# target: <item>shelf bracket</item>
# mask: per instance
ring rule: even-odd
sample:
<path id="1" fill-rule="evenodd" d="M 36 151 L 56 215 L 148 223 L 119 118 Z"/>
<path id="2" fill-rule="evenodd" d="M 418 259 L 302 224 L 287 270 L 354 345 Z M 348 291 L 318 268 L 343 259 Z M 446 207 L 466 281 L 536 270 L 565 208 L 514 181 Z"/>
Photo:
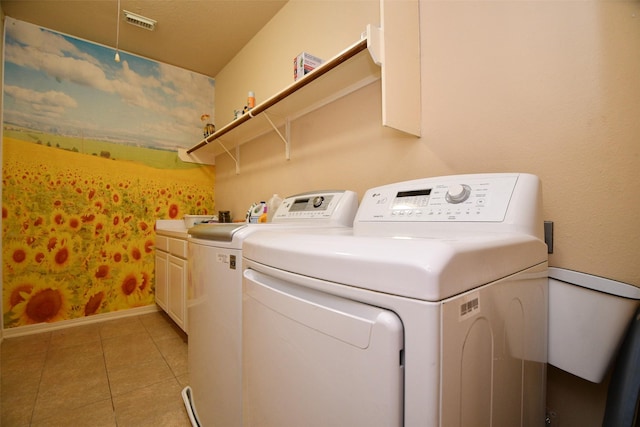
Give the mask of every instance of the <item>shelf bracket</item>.
<path id="1" fill-rule="evenodd" d="M 236 154 L 235 158 L 222 142 L 221 139 L 216 139 L 217 142 L 235 163 L 236 174 L 239 174 L 240 169 L 239 166 L 239 153 L 240 155 L 239 149 L 239 145 L 236 145 Z"/>
<path id="2" fill-rule="evenodd" d="M 285 127 L 285 135 L 284 137 L 277 127 L 266 112 L 261 113 L 267 120 L 273 129 L 284 143 L 285 145 L 285 154 L 286 160 L 290 160 L 290 120 L 286 118 Z"/>
<path id="3" fill-rule="evenodd" d="M 236 171 L 236 175 L 239 175 L 240 173 L 240 166 L 239 168 L 240 162 L 240 145 L 236 145 L 236 158 L 234 159 L 235 161 Z"/>
<path id="4" fill-rule="evenodd" d="M 184 162 L 201 164 L 210 165 L 215 165 L 215 157 L 212 153 L 196 152 L 188 153 L 187 149 L 180 148 L 178 150 L 178 158 Z"/>
<path id="5" fill-rule="evenodd" d="M 384 61 L 383 54 L 383 32 L 381 27 L 370 24 L 368 24 L 366 28 L 367 48 L 372 59 L 375 64 L 382 67 Z"/>

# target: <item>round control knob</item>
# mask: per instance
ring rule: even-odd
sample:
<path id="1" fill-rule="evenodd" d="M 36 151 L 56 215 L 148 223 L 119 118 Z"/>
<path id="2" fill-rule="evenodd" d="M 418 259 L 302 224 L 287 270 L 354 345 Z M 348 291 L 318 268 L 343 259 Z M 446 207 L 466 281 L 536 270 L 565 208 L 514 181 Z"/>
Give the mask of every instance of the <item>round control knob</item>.
<path id="1" fill-rule="evenodd" d="M 462 184 L 454 184 L 449 186 L 448 191 L 445 197 L 447 202 L 455 204 L 461 203 L 468 199 L 471 193 L 471 189 L 468 185 Z"/>
<path id="2" fill-rule="evenodd" d="M 313 200 L 313 207 L 316 208 L 320 207 L 324 201 L 324 197 L 322 196 L 315 196 Z"/>

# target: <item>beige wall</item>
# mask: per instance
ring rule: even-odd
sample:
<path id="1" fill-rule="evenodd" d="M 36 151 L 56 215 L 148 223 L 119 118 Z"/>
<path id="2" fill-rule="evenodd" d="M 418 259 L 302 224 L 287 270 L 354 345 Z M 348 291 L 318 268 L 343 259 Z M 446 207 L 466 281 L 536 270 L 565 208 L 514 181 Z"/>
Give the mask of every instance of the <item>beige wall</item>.
<path id="1" fill-rule="evenodd" d="M 369 0 L 341 1 L 311 0 L 291 0 L 283 8 L 216 77 L 216 108 L 215 119 L 217 128 L 233 120 L 233 109 L 241 109 L 246 103 L 248 91 L 255 91 L 257 104 L 265 100 L 293 82 L 293 59 L 300 53 L 304 51 L 324 59 L 328 59 L 358 40 L 369 23 L 379 24 L 379 6 L 377 1 Z"/>
<path id="2" fill-rule="evenodd" d="M 640 181 L 640 65 L 640 2 L 621 2 L 468 2 L 426 1 L 421 4 L 423 137 L 417 139 L 380 127 L 379 88 L 374 85 L 292 123 L 292 158 L 286 162 L 281 143 L 273 133 L 241 147 L 241 170 L 238 176 L 227 155 L 217 157 L 217 207 L 232 210 L 238 219 L 252 202 L 269 197 L 275 191 L 285 195 L 310 189 L 333 187 L 354 189 L 361 194 L 369 187 L 399 180 L 453 173 L 517 171 L 539 174 L 544 184 L 545 219 L 555 221 L 555 253 L 550 256 L 550 264 L 616 279 L 640 286 L 640 271 L 635 264 L 640 248 L 640 224 L 638 220 Z M 332 2 L 293 1 L 270 24 L 277 24 L 277 32 L 267 26 L 248 46 L 248 51 L 274 51 L 275 47 L 286 45 L 286 22 L 314 22 L 317 29 L 330 25 L 304 13 L 321 3 L 342 9 L 337 4 L 359 5 L 372 16 L 372 1 Z M 243 50 L 216 79 L 218 101 L 226 87 L 238 86 L 235 76 L 251 65 L 251 55 L 245 56 Z M 267 74 L 286 86 L 281 75 L 290 76 L 290 56 L 305 46 L 300 43 L 283 54 L 284 71 Z M 357 39 L 364 24 L 359 22 L 344 36 L 344 47 Z M 340 50 L 332 39 L 321 54 Z M 239 102 L 244 102 L 244 88 L 237 91 Z M 308 50 L 322 51 L 319 44 Z"/>
<path id="3" fill-rule="evenodd" d="M 350 188 L 362 195 L 367 188 L 395 181 L 455 173 L 519 171 L 537 174 L 544 184 L 544 218 L 555 222 L 555 253 L 550 256 L 550 265 L 587 272 L 640 286 L 640 271 L 637 260 L 640 249 L 640 77 L 640 1 L 535 2 L 431 1 L 421 2 L 422 85 L 423 137 L 418 140 L 380 126 L 380 84 L 372 85 L 292 123 L 292 160 L 285 161 L 283 144 L 272 134 L 242 146 L 240 175 L 227 155 L 216 157 L 216 208 L 229 209 L 240 219 L 252 202 L 268 199 L 273 192 L 287 195 L 311 189 Z M 600 425 L 605 385 L 592 385 L 550 369 L 548 401 L 562 427 Z M 277 46 L 285 46 L 283 28 L 310 19 L 304 12 L 317 2 L 292 2 L 273 20 L 279 31 L 266 27 L 263 39 L 254 39 L 248 49 L 269 52 Z M 217 97 L 239 71 L 252 65 L 242 53 L 216 78 Z M 273 51 L 273 64 L 284 61 L 307 47 L 299 46 Z M 339 2 L 350 6 L 370 10 L 371 2 Z M 330 28 L 330 21 L 314 23 L 314 27 Z M 344 45 L 358 39 L 356 30 Z M 308 50 L 325 54 L 316 44 Z"/>
<path id="4" fill-rule="evenodd" d="M 556 238 L 555 252 L 550 258 L 550 264 L 612 278 L 640 286 L 640 271 L 635 264 L 640 247 L 639 198 L 632 196 L 640 190 L 639 154 L 640 116 L 640 24 L 640 2 L 426 2 L 423 9 L 424 97 L 424 137 L 431 151 L 456 172 L 490 170 L 521 170 L 539 174 L 544 184 L 545 218 L 555 222 Z"/>

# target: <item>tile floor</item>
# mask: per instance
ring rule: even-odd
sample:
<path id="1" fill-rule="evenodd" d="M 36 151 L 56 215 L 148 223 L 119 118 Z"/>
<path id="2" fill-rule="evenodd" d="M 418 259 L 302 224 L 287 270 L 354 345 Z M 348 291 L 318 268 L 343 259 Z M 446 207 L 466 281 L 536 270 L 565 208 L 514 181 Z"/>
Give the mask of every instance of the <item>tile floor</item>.
<path id="1" fill-rule="evenodd" d="M 61 330 L 5 339 L 1 348 L 1 426 L 8 427 L 39 426 L 56 427 L 146 426 L 181 427 L 190 426 L 180 393 L 188 380 L 186 335 L 162 312 L 158 312 L 98 323 L 77 326 Z"/>

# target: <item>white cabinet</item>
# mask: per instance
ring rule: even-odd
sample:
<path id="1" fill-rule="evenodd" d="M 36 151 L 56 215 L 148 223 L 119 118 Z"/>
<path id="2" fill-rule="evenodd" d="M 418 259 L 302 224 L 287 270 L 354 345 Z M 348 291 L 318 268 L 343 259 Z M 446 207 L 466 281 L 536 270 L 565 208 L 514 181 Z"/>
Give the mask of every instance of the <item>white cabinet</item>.
<path id="1" fill-rule="evenodd" d="M 168 253 L 160 250 L 156 247 L 155 260 L 155 296 L 156 304 L 166 312 L 168 309 L 168 257 L 169 257 Z"/>
<path id="2" fill-rule="evenodd" d="M 164 310 L 176 323 L 181 329 L 187 332 L 187 321 L 186 298 L 188 276 L 187 243 L 186 234 L 184 238 L 162 235 L 162 231 L 158 229 L 156 239 L 156 253 L 155 257 L 156 265 L 155 290 L 156 304 Z"/>
<path id="3" fill-rule="evenodd" d="M 172 319 L 186 332 L 186 295 L 187 273 L 187 260 L 170 254 L 169 259 L 169 284 L 168 307 L 167 312 Z"/>

